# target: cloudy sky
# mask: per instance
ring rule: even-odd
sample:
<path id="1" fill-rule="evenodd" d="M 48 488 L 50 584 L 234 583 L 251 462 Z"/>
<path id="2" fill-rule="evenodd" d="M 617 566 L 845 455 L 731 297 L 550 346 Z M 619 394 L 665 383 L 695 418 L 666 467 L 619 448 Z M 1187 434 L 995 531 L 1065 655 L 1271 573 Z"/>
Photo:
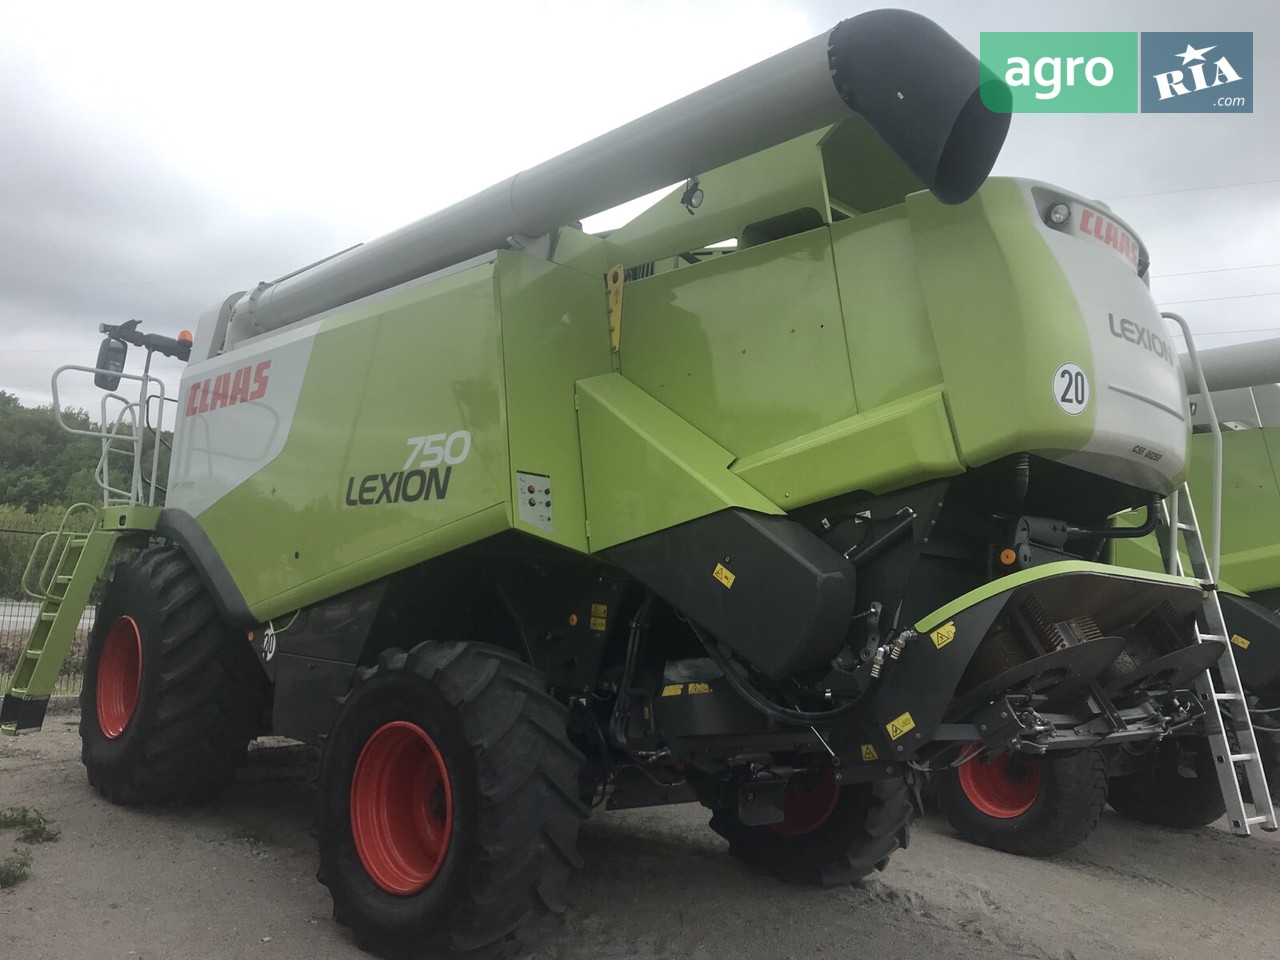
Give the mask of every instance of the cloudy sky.
<path id="1" fill-rule="evenodd" d="M 149 331 L 175 333 L 228 294 L 397 227 L 819 32 L 875 4 L 829 0 L 595 0 L 590 1 L 284 3 L 232 0 L 209 4 L 0 0 L 0 386 L 30 403 L 49 401 L 49 374 L 58 364 L 93 362 L 100 323 L 139 318 Z M 1230 115 L 1017 115 L 996 172 L 1046 180 L 1107 202 L 1138 231 L 1153 254 L 1153 290 L 1160 304 L 1188 316 L 1203 347 L 1280 334 L 1280 5 L 1271 0 L 1218 4 L 1201 2 L 896 0 L 933 18 L 975 52 L 981 30 L 1253 30 L 1255 113 Z M 92 388 L 71 395 L 78 405 L 97 404 Z"/>

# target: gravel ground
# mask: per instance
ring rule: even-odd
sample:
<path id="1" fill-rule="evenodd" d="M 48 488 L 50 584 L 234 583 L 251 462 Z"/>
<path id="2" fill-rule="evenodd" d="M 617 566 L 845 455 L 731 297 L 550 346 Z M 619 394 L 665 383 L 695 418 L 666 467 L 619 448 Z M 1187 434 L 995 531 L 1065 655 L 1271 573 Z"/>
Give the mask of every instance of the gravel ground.
<path id="1" fill-rule="evenodd" d="M 821 891 L 785 885 L 751 873 L 731 860 L 696 805 L 600 815 L 584 826 L 580 843 L 587 865 L 571 888 L 569 916 L 526 959 L 679 957 L 688 960 L 821 957 L 916 958 L 1195 960 L 1280 956 L 1280 929 L 1274 887 L 1280 877 L 1280 837 L 1235 838 L 1216 826 L 1185 834 L 1134 824 L 1108 813 L 1094 836 L 1070 855 L 1043 862 L 1009 857 L 959 841 L 939 817 L 916 825 L 910 850 L 898 853 L 885 872 L 857 887 Z M 14 889 L 0 891 L 0 928 L 5 956 L 30 960 L 89 958 L 305 958 L 315 960 L 366 956 L 330 918 L 328 894 L 313 878 L 316 859 L 308 829 L 314 756 L 304 748 L 276 743 L 256 748 L 239 784 L 214 808 L 170 810 L 126 809 L 112 806 L 88 788 L 80 764 L 74 714 L 51 715 L 43 733 L 0 741 L 0 806 L 38 807 L 62 833 L 59 842 L 35 846 L 31 877 Z M 8 854 L 13 836 L 0 835 L 0 858 Z"/>

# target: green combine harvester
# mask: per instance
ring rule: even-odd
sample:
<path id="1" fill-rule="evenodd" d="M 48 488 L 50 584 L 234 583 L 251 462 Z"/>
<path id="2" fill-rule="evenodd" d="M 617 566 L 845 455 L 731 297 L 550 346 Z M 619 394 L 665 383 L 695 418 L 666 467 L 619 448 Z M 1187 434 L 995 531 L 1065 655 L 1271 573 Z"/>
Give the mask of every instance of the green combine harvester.
<path id="1" fill-rule="evenodd" d="M 207 800 L 230 783 L 253 737 L 269 732 L 320 746 L 317 825 L 321 870 L 338 921 L 378 948 L 480 949 L 525 939 L 563 904 L 580 822 L 591 811 L 697 800 L 735 857 L 789 879 L 843 884 L 881 867 L 907 840 L 922 773 L 967 759 L 1032 756 L 1065 766 L 1100 742 L 1140 749 L 1200 724 L 1220 757 L 1236 831 L 1275 826 L 1247 713 L 1232 688 L 1212 690 L 1207 667 L 1232 664 L 1209 574 L 1152 572 L 1103 563 L 1113 540 L 1155 528 L 1164 499 L 1182 488 L 1187 460 L 1187 396 L 1147 287 L 1148 254 L 1134 233 L 1105 209 L 1047 183 L 987 178 L 1007 131 L 1003 86 L 930 20 L 902 11 L 874 11 L 391 234 L 225 300 L 200 319 L 191 343 L 112 326 L 92 376 L 110 391 L 129 378 L 139 393 L 102 432 L 105 500 L 90 534 L 51 533 L 27 579 L 45 606 L 0 712 L 5 731 L 37 730 L 79 611 L 112 554 L 133 548 L 106 588 L 88 649 L 80 726 L 89 781 L 115 803 Z M 140 463 L 142 425 L 156 425 L 158 379 L 123 372 L 125 343 L 186 359 L 164 504 Z M 620 229 L 593 237 L 579 219 L 674 182 L 684 184 Z M 1198 528 L 1184 516 L 1161 528 L 1167 554 Z M 1137 508 L 1147 517 L 1137 530 L 1116 529 L 1109 518 Z M 108 467 L 119 449 L 133 473 L 121 487 Z M 1237 768 L 1257 787 L 1251 812 L 1237 789 Z"/>

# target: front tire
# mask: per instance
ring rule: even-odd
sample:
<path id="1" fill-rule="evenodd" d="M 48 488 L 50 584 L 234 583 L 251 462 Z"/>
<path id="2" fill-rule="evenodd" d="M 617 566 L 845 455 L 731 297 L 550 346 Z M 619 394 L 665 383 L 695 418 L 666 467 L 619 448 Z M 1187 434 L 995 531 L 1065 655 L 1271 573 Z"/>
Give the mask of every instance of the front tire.
<path id="1" fill-rule="evenodd" d="M 320 879 L 331 889 L 335 919 L 375 949 L 470 951 L 525 942 L 545 916 L 562 912 L 565 886 L 571 871 L 581 865 L 576 852 L 577 830 L 588 809 L 579 798 L 577 777 L 583 758 L 568 740 L 565 708 L 549 696 L 538 672 L 501 649 L 470 643 L 421 644 L 409 651 L 385 650 L 375 668 L 363 672 L 341 707 L 325 745 L 318 779 Z"/>
<path id="2" fill-rule="evenodd" d="M 152 546 L 120 565 L 107 589 L 89 638 L 80 703 L 82 758 L 90 783 L 115 804 L 208 802 L 230 785 L 255 734 L 268 691 L 268 680 L 249 644 L 224 624 L 190 561 L 176 548 Z"/>
<path id="3" fill-rule="evenodd" d="M 1168 740 L 1157 745 L 1138 769 L 1130 775 L 1112 778 L 1108 802 L 1116 812 L 1129 819 L 1145 823 L 1180 829 L 1195 829 L 1214 822 L 1225 814 L 1225 806 L 1212 752 L 1207 738 L 1199 737 L 1190 740 Z"/>
<path id="4" fill-rule="evenodd" d="M 1018 855 L 1036 857 L 1056 856 L 1074 847 L 1088 837 L 1097 824 L 1108 795 L 1105 762 L 1097 750 L 1088 750 L 1064 757 L 1030 759 L 1002 754 L 993 758 L 979 757 L 933 774 L 937 799 L 953 828 L 965 839 L 980 845 Z"/>
<path id="5" fill-rule="evenodd" d="M 910 783 L 897 777 L 839 787 L 828 769 L 824 769 L 814 784 L 788 792 L 782 823 L 765 826 L 744 825 L 733 810 L 715 809 L 709 826 L 729 842 L 730 854 L 748 865 L 788 881 L 826 886 L 847 884 L 884 868 L 894 850 L 907 847 L 910 823 L 915 814 Z"/>

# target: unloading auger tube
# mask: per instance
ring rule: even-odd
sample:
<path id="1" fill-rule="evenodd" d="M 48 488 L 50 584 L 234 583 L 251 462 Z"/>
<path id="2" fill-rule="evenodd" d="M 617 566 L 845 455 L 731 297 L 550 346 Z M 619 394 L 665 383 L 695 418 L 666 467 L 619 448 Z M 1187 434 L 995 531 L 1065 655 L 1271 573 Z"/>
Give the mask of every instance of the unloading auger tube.
<path id="1" fill-rule="evenodd" d="M 1200 362 L 1208 389 L 1214 391 L 1265 385 L 1280 382 L 1280 337 L 1230 345 L 1199 351 Z M 1200 386 L 1188 355 L 1183 353 L 1180 360 L 1188 392 L 1193 395 L 1200 393 Z"/>
<path id="2" fill-rule="evenodd" d="M 1000 80 L 983 72 L 978 59 L 932 21 L 907 10 L 874 10 L 843 21 L 835 28 L 497 184 L 426 218 L 236 297 L 224 343 L 198 344 L 202 358 L 233 346 L 241 340 L 300 321 L 330 309 L 509 245 L 511 237 L 538 237 L 602 210 L 849 117 L 860 113 L 920 179 L 944 203 L 959 203 L 970 197 L 987 177 L 1003 143 L 1010 116 L 987 110 L 980 91 L 984 83 L 1002 91 Z"/>

